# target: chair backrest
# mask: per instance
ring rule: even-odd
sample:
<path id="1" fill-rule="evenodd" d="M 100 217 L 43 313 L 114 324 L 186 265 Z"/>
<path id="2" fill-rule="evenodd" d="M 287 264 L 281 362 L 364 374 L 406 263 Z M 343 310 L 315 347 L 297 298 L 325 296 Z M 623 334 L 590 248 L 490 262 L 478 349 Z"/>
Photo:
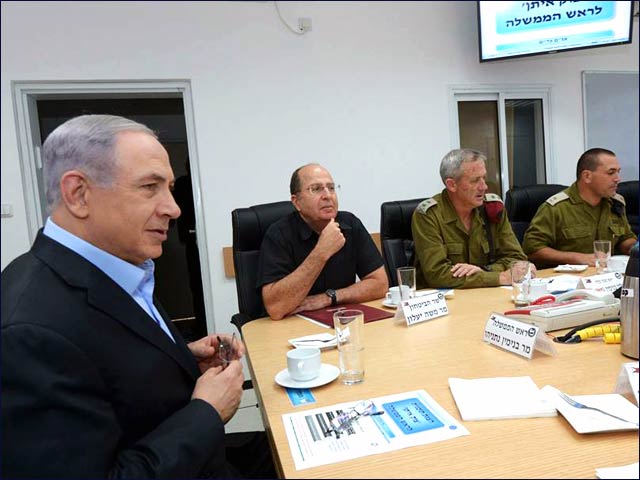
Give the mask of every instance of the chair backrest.
<path id="1" fill-rule="evenodd" d="M 424 199 L 413 199 L 409 200 L 393 201 L 386 202 L 381 205 L 381 222 L 380 231 L 383 257 L 386 271 L 388 276 L 390 286 L 397 286 L 396 270 L 398 267 L 412 265 L 414 253 L 414 245 L 411 227 L 411 223 L 412 215 L 415 209 Z"/>
<path id="2" fill-rule="evenodd" d="M 513 230 L 520 243 L 522 243 L 525 231 L 542 203 L 550 197 L 568 187 L 564 185 L 556 184 L 541 184 L 518 187 L 516 186 L 507 191 L 505 199 L 505 207 Z"/>
<path id="3" fill-rule="evenodd" d="M 625 198 L 626 208 L 626 214 L 632 229 L 637 236 L 639 233 L 639 196 L 640 182 L 637 180 L 633 181 L 627 181 L 618 183 L 617 192 Z"/>
<path id="4" fill-rule="evenodd" d="M 256 287 L 260 247 L 264 236 L 270 225 L 295 210 L 293 204 L 289 201 L 281 201 L 272 203 L 257 205 L 246 208 L 239 208 L 232 211 L 233 246 L 232 244 L 239 312 L 251 320 L 265 316 L 266 312 L 263 304 L 260 290 Z M 237 325 L 239 329 L 241 325 Z"/>

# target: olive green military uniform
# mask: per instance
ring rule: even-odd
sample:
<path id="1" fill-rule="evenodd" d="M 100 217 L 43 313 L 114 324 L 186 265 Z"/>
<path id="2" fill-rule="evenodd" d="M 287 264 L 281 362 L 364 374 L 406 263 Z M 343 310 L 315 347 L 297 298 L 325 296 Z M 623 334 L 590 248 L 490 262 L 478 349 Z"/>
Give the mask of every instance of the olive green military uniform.
<path id="1" fill-rule="evenodd" d="M 523 250 L 528 254 L 535 252 L 545 247 L 550 247 L 557 250 L 584 253 L 593 253 L 593 240 L 610 240 L 615 251 L 620 243 L 629 238 L 635 238 L 627 219 L 625 211 L 625 200 L 621 195 L 617 194 L 610 198 L 603 199 L 595 208 L 583 200 L 579 194 L 577 183 L 573 183 L 570 187 L 549 198 L 541 205 L 525 233 L 523 241 Z"/>
<path id="2" fill-rule="evenodd" d="M 498 286 L 500 272 L 508 270 L 512 260 L 527 260 L 511 227 L 505 210 L 489 224 L 494 246 L 494 262 L 490 264 L 490 248 L 485 229 L 486 220 L 481 211 L 484 207 L 473 209 L 471 228 L 468 233 L 459 218 L 445 188 L 441 193 L 422 202 L 415 210 L 412 217 L 412 229 L 415 246 L 415 260 L 417 283 L 417 288 L 433 287 L 438 288 L 469 288 Z M 484 269 L 469 276 L 456 278 L 451 272 L 451 268 L 457 263 L 465 263 L 479 266 Z M 502 210 L 502 200 L 496 194 L 486 194 L 485 202 L 498 202 Z"/>

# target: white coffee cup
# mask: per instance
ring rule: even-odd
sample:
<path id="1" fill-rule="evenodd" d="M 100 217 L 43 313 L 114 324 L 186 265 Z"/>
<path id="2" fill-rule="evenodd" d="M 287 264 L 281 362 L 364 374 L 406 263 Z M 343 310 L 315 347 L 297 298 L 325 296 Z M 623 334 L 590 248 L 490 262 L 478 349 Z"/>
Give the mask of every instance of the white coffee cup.
<path id="1" fill-rule="evenodd" d="M 529 293 L 531 301 L 534 301 L 539 298 L 543 296 L 548 294 L 547 286 L 548 280 L 541 278 L 532 278 L 529 282 L 530 289 Z"/>
<path id="2" fill-rule="evenodd" d="M 407 300 L 410 295 L 410 287 L 407 285 L 402 285 L 402 293 L 399 286 L 395 286 L 390 288 L 386 295 L 386 300 L 391 303 L 395 305 L 399 304 L 401 300 L 401 292 Z"/>
<path id="3" fill-rule="evenodd" d="M 316 378 L 319 374 L 321 366 L 321 353 L 319 349 L 314 347 L 303 347 L 294 349 L 287 352 L 287 369 L 292 380 L 299 381 L 308 381 Z"/>

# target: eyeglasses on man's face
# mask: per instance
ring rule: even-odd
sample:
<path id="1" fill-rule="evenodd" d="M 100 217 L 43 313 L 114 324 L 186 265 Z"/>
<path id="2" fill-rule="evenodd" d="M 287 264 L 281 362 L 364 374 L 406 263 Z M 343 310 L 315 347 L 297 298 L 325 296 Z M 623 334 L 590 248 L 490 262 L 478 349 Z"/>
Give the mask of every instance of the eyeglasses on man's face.
<path id="1" fill-rule="evenodd" d="M 325 185 L 321 184 L 313 184 L 309 186 L 304 189 L 314 196 L 318 196 L 322 195 L 326 191 L 330 195 L 334 195 L 340 188 L 340 186 L 333 183 L 329 183 Z"/>

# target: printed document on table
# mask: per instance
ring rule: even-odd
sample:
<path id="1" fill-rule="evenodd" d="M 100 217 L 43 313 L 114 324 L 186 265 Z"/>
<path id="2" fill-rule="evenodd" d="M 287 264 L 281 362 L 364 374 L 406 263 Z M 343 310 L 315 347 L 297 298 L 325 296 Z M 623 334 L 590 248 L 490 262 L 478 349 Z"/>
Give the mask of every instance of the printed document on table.
<path id="1" fill-rule="evenodd" d="M 449 439 L 470 434 L 470 433 L 423 390 L 409 392 L 379 397 L 371 399 L 375 406 L 374 411 L 384 411 L 384 414 L 358 417 L 338 437 L 331 429 L 331 419 L 344 412 L 348 412 L 358 401 L 343 403 L 330 406 L 283 415 L 283 421 L 295 467 L 299 470 L 339 462 L 356 458 Z"/>

